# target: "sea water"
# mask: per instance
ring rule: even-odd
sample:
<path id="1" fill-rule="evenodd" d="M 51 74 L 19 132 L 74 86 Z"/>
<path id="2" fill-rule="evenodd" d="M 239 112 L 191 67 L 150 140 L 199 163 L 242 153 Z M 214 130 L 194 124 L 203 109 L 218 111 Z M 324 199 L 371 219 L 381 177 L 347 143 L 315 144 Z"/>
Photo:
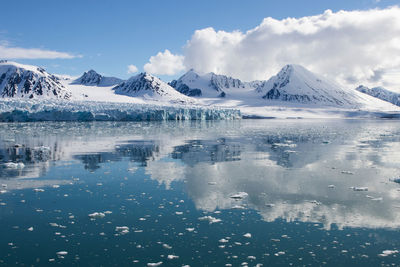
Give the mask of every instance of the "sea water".
<path id="1" fill-rule="evenodd" d="M 40 266 L 50 265 L 109 266 L 254 266 L 289 265 L 368 266 L 400 264 L 400 185 L 396 179 L 400 176 L 400 126 L 397 121 L 351 120 L 242 120 L 238 121 L 178 122 L 107 122 L 75 123 L 71 122 L 5 123 L 0 125 L 0 265 L 9 266 L 19 265 Z"/>

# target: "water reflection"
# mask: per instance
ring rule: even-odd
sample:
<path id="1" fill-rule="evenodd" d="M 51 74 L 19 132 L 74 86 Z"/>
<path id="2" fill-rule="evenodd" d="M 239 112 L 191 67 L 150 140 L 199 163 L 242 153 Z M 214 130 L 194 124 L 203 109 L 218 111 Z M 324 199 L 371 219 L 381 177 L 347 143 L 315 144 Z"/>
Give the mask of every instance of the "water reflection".
<path id="1" fill-rule="evenodd" d="M 208 124 L 176 123 L 165 123 L 155 124 L 137 123 L 113 124 L 109 123 L 53 124 L 26 124 L 24 129 L 17 129 L 15 125 L 3 125 L 1 130 L 5 137 L 1 142 L 0 159 L 2 166 L 0 173 L 2 179 L 32 178 L 42 176 L 54 162 L 76 160 L 80 161 L 86 169 L 92 172 L 98 171 L 109 162 L 130 161 L 169 190 L 175 182 L 184 182 L 186 191 L 198 209 L 211 212 L 220 209 L 247 208 L 257 210 L 265 221 L 283 220 L 319 223 L 328 230 L 333 225 L 340 227 L 398 228 L 400 224 L 400 193 L 398 184 L 389 180 L 397 175 L 400 161 L 400 128 L 396 122 L 380 122 L 332 121 L 322 123 L 317 121 L 242 121 L 238 122 L 216 122 Z M 245 192 L 249 195 L 239 201 L 229 197 L 238 192 Z M 25 164 L 23 168 L 4 167 L 8 162 Z M 30 133 L 36 130 L 42 133 L 31 137 Z M 363 187 L 369 191 L 359 191 Z"/>

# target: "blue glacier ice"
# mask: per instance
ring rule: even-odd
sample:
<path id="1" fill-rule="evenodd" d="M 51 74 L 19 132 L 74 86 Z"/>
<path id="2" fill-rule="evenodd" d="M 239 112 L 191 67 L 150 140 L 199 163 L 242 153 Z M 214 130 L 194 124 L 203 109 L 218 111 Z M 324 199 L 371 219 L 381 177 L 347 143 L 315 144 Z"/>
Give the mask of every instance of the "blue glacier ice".
<path id="1" fill-rule="evenodd" d="M 177 120 L 225 120 L 240 119 L 241 115 L 240 111 L 236 109 L 223 108 L 217 107 L 209 107 L 193 105 L 159 105 L 103 102 L 85 101 L 45 100 L 40 100 L 2 99 L 0 102 L 0 122 L 7 122 L 49 121 L 154 121 Z"/>

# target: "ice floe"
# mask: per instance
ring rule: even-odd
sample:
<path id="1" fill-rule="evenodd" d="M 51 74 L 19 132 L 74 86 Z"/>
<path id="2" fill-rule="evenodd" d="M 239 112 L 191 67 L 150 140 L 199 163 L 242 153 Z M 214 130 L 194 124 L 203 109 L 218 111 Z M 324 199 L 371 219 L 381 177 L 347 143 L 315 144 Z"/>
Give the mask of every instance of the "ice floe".
<path id="1" fill-rule="evenodd" d="M 231 195 L 230 198 L 237 200 L 239 200 L 247 197 L 248 195 L 248 193 L 244 192 L 238 192 L 238 193 Z"/>
<path id="2" fill-rule="evenodd" d="M 202 221 L 207 221 L 211 224 L 220 222 L 223 220 L 210 216 L 205 216 L 197 218 Z"/>

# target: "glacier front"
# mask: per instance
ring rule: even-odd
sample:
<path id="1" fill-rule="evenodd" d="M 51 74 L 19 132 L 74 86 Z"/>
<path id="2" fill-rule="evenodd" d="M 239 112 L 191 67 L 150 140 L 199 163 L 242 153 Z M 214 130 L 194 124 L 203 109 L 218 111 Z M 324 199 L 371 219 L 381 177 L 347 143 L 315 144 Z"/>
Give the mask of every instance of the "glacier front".
<path id="1" fill-rule="evenodd" d="M 236 109 L 190 105 L 167 105 L 120 103 L 86 101 L 44 100 L 0 99 L 0 122 L 18 122 L 41 121 L 155 121 L 178 120 L 227 120 L 240 119 L 241 115 L 240 110 Z"/>

